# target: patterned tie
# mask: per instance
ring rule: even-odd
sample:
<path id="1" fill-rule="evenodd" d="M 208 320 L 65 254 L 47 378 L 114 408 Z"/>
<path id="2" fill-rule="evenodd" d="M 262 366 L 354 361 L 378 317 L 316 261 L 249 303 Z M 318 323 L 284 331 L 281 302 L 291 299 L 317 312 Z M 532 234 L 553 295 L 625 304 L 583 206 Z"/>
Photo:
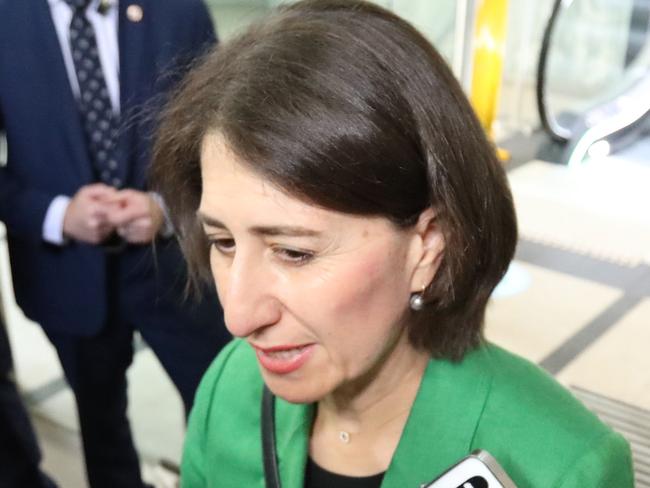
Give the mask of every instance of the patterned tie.
<path id="1" fill-rule="evenodd" d="M 99 56 L 95 33 L 92 25 L 86 17 L 85 11 L 90 0 L 64 0 L 74 10 L 70 26 L 70 46 L 80 91 L 79 106 L 91 159 L 98 179 L 102 182 L 119 188 L 123 183 L 118 176 L 118 159 L 116 150 L 119 124 L 118 116 L 113 112 L 110 99 Z"/>

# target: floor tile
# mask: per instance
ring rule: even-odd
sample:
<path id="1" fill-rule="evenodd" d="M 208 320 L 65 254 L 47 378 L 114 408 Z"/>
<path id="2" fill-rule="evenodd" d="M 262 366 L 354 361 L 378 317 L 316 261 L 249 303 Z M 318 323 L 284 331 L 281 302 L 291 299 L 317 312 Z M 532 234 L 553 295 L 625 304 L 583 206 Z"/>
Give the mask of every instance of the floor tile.
<path id="1" fill-rule="evenodd" d="M 540 361 L 621 296 L 622 292 L 616 289 L 526 263 L 515 262 L 516 267 L 529 275 L 528 286 L 516 294 L 493 299 L 488 307 L 486 317 L 486 338 L 535 362 Z"/>
<path id="2" fill-rule="evenodd" d="M 574 168 L 538 161 L 521 166 L 508 174 L 515 202 L 521 235 L 534 241 L 587 254 L 594 257 L 635 266 L 644 262 L 650 262 L 650 218 L 647 211 L 650 206 L 650 194 L 647 190 L 647 183 L 650 179 L 650 168 L 633 162 L 615 161 L 602 162 L 596 161 Z"/>
<path id="3" fill-rule="evenodd" d="M 31 416 L 38 436 L 43 456 L 42 469 L 57 482 L 60 488 L 87 488 L 80 439 L 76 432 L 70 430 L 49 418 L 36 414 Z"/>
<path id="4" fill-rule="evenodd" d="M 650 343 L 650 299 L 645 299 L 625 316 L 597 341 L 588 348 L 558 375 L 558 379 L 568 385 L 575 385 L 650 411 L 650 361 L 648 355 L 648 350 Z"/>

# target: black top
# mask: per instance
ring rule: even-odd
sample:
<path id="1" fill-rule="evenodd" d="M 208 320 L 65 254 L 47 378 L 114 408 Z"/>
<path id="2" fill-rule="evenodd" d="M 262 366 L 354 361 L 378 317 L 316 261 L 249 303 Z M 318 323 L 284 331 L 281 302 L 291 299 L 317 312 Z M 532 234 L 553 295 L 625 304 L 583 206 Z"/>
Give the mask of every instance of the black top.
<path id="1" fill-rule="evenodd" d="M 382 482 L 384 476 L 384 472 L 375 475 L 363 477 L 355 477 L 342 475 L 330 472 L 318 466 L 309 456 L 305 474 L 304 488 L 379 488 Z"/>

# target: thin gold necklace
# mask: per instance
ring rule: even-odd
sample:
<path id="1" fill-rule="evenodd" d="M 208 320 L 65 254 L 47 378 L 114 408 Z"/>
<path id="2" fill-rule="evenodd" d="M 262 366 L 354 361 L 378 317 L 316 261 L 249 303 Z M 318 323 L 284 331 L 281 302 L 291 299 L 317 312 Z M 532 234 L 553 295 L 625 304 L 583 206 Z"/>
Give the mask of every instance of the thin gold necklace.
<path id="1" fill-rule="evenodd" d="M 397 419 L 406 412 L 410 412 L 411 406 L 407 408 L 402 410 L 392 417 L 376 426 L 375 429 L 378 430 L 386 425 L 391 422 Z M 349 431 L 343 430 L 339 430 L 338 437 L 339 441 L 345 444 L 349 444 L 352 439 L 352 435 Z"/>

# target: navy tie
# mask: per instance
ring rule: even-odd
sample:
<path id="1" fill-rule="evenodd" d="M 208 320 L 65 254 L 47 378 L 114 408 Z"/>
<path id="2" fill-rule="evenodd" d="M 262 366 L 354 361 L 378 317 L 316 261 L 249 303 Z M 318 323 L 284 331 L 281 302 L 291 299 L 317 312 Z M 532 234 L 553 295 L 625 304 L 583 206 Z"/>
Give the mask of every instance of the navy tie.
<path id="1" fill-rule="evenodd" d="M 70 25 L 70 46 L 80 91 L 79 106 L 87 143 L 94 170 L 98 180 L 109 185 L 120 187 L 123 183 L 119 177 L 118 169 L 117 142 L 119 121 L 117 115 L 113 111 L 99 56 L 94 28 L 85 15 L 86 8 L 90 0 L 65 0 L 74 11 Z"/>

